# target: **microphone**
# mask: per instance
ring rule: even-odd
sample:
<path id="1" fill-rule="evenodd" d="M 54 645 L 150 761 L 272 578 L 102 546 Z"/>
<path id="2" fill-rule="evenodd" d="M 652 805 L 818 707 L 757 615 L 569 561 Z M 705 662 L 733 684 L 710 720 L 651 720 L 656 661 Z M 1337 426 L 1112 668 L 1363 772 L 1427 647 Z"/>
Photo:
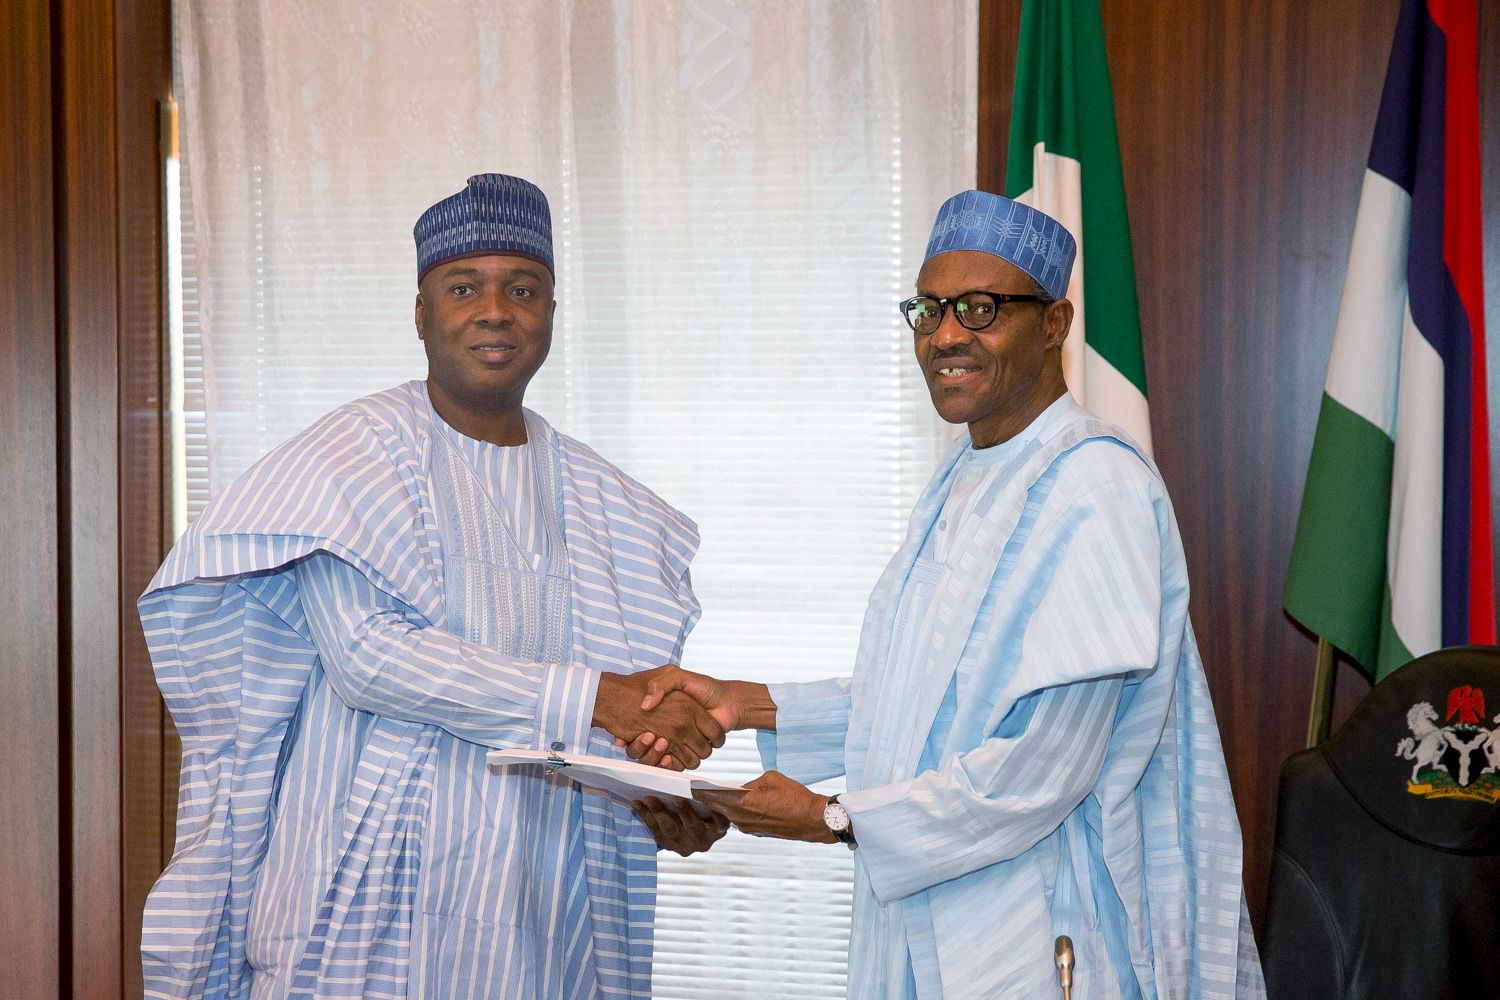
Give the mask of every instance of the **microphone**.
<path id="1" fill-rule="evenodd" d="M 1054 957 L 1055 963 L 1059 973 L 1059 982 L 1062 989 L 1063 1000 L 1070 1000 L 1073 976 L 1074 960 L 1073 944 L 1070 937 L 1066 935 L 1062 935 L 1056 938 Z"/>

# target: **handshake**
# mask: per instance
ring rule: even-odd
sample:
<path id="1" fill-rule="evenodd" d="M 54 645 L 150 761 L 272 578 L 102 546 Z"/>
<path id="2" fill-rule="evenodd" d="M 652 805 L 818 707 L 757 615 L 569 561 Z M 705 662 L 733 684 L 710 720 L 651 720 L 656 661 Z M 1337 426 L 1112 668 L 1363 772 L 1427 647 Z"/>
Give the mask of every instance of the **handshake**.
<path id="1" fill-rule="evenodd" d="M 692 770 L 724 743 L 726 732 L 749 728 L 775 730 L 777 708 L 765 684 L 741 681 L 722 681 L 668 664 L 632 674 L 601 673 L 592 724 L 611 733 L 630 756 L 644 764 Z M 822 818 L 829 800 L 774 770 L 747 784 L 745 791 L 716 791 L 699 793 L 713 811 L 706 817 L 685 800 L 667 804 L 651 797 L 632 804 L 652 832 L 659 847 L 685 855 L 708 849 L 733 823 L 751 835 L 831 843 L 837 840 Z"/>
<path id="2" fill-rule="evenodd" d="M 677 770 L 694 769 L 724 742 L 726 733 L 740 728 L 774 728 L 775 708 L 764 685 L 716 679 L 669 664 L 632 674 L 601 673 L 591 724 L 608 731 L 636 760 Z"/>

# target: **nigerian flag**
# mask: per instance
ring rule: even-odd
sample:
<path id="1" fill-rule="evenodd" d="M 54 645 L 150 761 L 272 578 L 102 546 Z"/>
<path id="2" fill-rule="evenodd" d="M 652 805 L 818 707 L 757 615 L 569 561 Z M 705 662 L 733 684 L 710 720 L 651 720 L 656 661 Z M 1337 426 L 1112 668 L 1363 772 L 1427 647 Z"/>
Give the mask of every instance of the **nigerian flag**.
<path id="1" fill-rule="evenodd" d="M 1476 0 L 1404 0 L 1362 186 L 1347 271 L 1285 592 L 1285 610 L 1379 679 L 1412 658 L 1442 647 L 1496 642 L 1496 614 L 1492 556 L 1482 260 Z"/>
<path id="2" fill-rule="evenodd" d="M 1075 306 L 1075 320 L 1062 351 L 1067 385 L 1081 405 L 1120 426 L 1149 453 L 1151 440 L 1137 295 L 1116 127 L 1098 0 L 1025 0 L 1022 11 L 1005 195 L 1042 210 L 1062 222 L 1077 238 L 1078 256 L 1067 295 Z"/>

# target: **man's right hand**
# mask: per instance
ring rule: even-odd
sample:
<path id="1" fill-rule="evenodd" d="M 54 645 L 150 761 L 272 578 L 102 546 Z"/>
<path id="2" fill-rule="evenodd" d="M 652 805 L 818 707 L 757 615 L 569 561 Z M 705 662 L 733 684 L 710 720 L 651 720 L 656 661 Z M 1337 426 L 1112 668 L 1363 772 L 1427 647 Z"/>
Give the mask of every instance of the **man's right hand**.
<path id="1" fill-rule="evenodd" d="M 686 670 L 674 664 L 667 664 L 643 673 L 647 691 L 641 707 L 649 712 L 653 710 L 674 692 L 682 692 L 695 700 L 706 709 L 727 733 L 744 727 L 747 723 L 740 717 L 750 710 L 741 704 L 739 689 L 753 686 L 737 682 L 721 681 L 710 676 Z"/>
<path id="2" fill-rule="evenodd" d="M 656 673 L 677 667 L 667 666 L 631 674 L 601 673 L 591 725 L 602 728 L 624 743 L 630 743 L 650 729 L 658 746 L 663 738 L 667 743 L 658 762 L 675 770 L 696 768 L 714 749 L 724 744 L 725 728 L 704 706 L 680 689 L 673 689 L 663 697 L 652 691 L 651 680 Z M 646 703 L 650 699 L 649 718 Z"/>
<path id="3" fill-rule="evenodd" d="M 745 681 L 724 681 L 669 664 L 645 672 L 648 694 L 641 706 L 655 716 L 656 707 L 678 692 L 688 695 L 704 707 L 727 732 L 745 728 L 774 730 L 776 726 L 776 705 L 765 684 Z M 617 744 L 625 746 L 628 756 L 648 765 L 671 766 L 666 742 L 659 738 L 654 728 L 648 728 L 633 741 L 617 739 Z"/>

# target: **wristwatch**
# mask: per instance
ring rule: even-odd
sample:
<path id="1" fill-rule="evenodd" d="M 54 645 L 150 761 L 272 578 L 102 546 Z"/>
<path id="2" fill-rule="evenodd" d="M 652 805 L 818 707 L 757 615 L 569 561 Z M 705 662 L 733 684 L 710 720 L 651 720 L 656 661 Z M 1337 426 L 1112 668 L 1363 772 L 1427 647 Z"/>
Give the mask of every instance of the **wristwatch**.
<path id="1" fill-rule="evenodd" d="M 830 799 L 823 812 L 823 818 L 826 825 L 838 841 L 844 844 L 852 851 L 858 846 L 852 830 L 852 823 L 846 810 L 838 801 L 838 795 L 834 795 Z"/>

